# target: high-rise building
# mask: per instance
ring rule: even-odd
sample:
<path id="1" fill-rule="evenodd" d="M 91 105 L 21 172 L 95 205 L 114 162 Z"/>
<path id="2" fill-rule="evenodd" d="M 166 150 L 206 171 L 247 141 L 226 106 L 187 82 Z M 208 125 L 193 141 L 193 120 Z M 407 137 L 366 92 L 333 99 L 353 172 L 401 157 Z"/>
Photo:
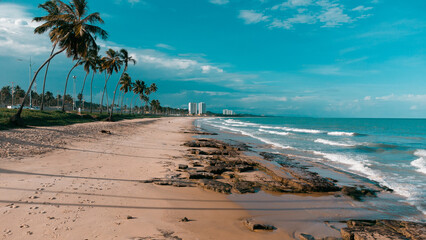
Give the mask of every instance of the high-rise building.
<path id="1" fill-rule="evenodd" d="M 233 110 L 225 109 L 223 109 L 223 115 L 234 115 L 234 114 Z"/>
<path id="2" fill-rule="evenodd" d="M 199 115 L 206 114 L 206 104 L 204 102 L 200 102 L 199 104 L 198 102 L 198 113 Z"/>
<path id="3" fill-rule="evenodd" d="M 188 113 L 193 115 L 197 114 L 197 103 L 195 103 L 189 102 L 188 107 Z"/>

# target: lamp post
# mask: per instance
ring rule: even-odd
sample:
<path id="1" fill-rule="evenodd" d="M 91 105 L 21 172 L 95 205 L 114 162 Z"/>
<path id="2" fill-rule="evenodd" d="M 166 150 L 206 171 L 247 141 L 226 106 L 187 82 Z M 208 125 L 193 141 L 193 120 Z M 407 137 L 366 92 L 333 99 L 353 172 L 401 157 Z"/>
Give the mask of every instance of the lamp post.
<path id="1" fill-rule="evenodd" d="M 76 77 L 74 74 L 73 79 L 73 110 L 75 110 L 75 105 L 76 91 L 76 85 L 75 87 L 76 81 Z"/>

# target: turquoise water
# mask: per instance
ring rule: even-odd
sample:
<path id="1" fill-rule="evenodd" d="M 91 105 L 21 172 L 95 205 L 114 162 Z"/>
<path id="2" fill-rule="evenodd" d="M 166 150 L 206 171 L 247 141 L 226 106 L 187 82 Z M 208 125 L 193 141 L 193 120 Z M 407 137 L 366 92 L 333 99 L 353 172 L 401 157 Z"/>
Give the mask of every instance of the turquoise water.
<path id="1" fill-rule="evenodd" d="M 209 130 L 227 132 L 240 135 L 248 140 L 253 141 L 269 146 L 271 151 L 283 152 L 289 154 L 300 155 L 306 157 L 312 161 L 319 162 L 372 180 L 393 189 L 395 193 L 404 197 L 406 201 L 415 206 L 426 215 L 426 119 L 346 119 L 266 117 L 264 118 L 210 118 L 198 120 L 196 124 Z"/>

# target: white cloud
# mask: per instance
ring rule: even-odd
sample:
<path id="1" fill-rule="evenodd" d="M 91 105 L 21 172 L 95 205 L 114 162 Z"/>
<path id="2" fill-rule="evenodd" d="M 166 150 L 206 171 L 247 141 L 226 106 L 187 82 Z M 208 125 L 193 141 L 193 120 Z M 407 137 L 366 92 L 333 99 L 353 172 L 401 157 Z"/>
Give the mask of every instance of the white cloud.
<path id="1" fill-rule="evenodd" d="M 220 73 L 224 72 L 222 71 L 224 70 L 217 67 L 209 65 L 203 65 L 202 67 L 201 65 L 202 73 L 210 73 L 212 71 L 216 71 Z"/>
<path id="2" fill-rule="evenodd" d="M 415 105 L 414 105 L 410 107 L 410 110 L 417 110 L 419 108 Z"/>
<path id="3" fill-rule="evenodd" d="M 34 34 L 34 29 L 40 24 L 32 22 L 32 18 L 26 8 L 20 5 L 5 3 L 0 3 L 0 55 L 6 56 L 23 57 L 28 57 L 48 53 L 51 49 L 51 43 L 47 35 L 48 34 L 42 35 Z"/>
<path id="4" fill-rule="evenodd" d="M 239 99 L 242 102 L 263 102 L 267 101 L 271 102 L 284 102 L 288 101 L 287 97 L 282 96 L 282 97 L 277 96 L 263 95 L 249 95 L 249 96 Z"/>
<path id="5" fill-rule="evenodd" d="M 209 2 L 213 4 L 222 5 L 228 4 L 229 2 L 229 0 L 210 0 Z"/>
<path id="6" fill-rule="evenodd" d="M 352 9 L 352 11 L 367 11 L 373 9 L 373 7 L 366 7 L 362 5 L 361 5 L 359 6 L 358 6 Z"/>
<path id="7" fill-rule="evenodd" d="M 392 94 L 374 98 L 377 100 L 388 101 L 392 101 L 411 102 L 422 103 L 426 103 L 426 94 L 417 94 L 419 95 L 414 94 L 396 95 L 392 93 Z"/>
<path id="8" fill-rule="evenodd" d="M 318 17 L 319 21 L 324 23 L 326 24 L 322 27 L 333 27 L 343 24 L 341 23 L 346 23 L 351 22 L 351 19 L 347 14 L 343 13 L 343 9 L 340 7 L 331 7 L 322 12 Z"/>
<path id="9" fill-rule="evenodd" d="M 193 92 L 197 94 L 206 94 L 210 96 L 221 96 L 230 95 L 230 93 L 228 92 L 224 92 L 208 91 L 202 91 L 194 90 Z"/>
<path id="10" fill-rule="evenodd" d="M 276 5 L 271 8 L 273 10 L 281 9 L 292 8 L 306 6 L 308 6 L 312 4 L 312 0 L 289 0 L 286 2 L 284 2 L 280 4 Z"/>
<path id="11" fill-rule="evenodd" d="M 371 96 L 365 96 L 364 99 L 366 101 L 370 101 L 371 100 Z"/>
<path id="12" fill-rule="evenodd" d="M 370 7 L 359 6 L 349 11 L 350 15 L 345 11 L 345 6 L 339 2 L 341 0 L 288 0 L 270 8 L 265 8 L 255 11 L 251 10 L 250 12 L 240 12 L 239 18 L 250 19 L 245 23 L 257 23 L 263 21 L 269 20 L 268 28 L 273 28 L 292 29 L 295 24 L 311 24 L 322 23 L 322 27 L 336 27 L 344 24 L 349 23 L 372 16 L 372 14 L 363 14 L 364 11 L 374 9 Z M 285 14 L 280 14 L 275 10 L 281 10 Z M 242 13 L 248 15 L 243 17 Z"/>
<path id="13" fill-rule="evenodd" d="M 169 45 L 161 43 L 157 44 L 156 43 L 156 47 L 170 50 L 175 50 L 175 48 Z"/>
<path id="14" fill-rule="evenodd" d="M 282 21 L 277 19 L 274 19 L 270 26 L 272 28 L 279 28 L 290 29 L 292 28 L 294 24 L 298 24 L 303 23 L 308 24 L 312 24 L 316 23 L 317 20 L 316 17 L 309 14 L 299 14 L 292 17 Z"/>
<path id="15" fill-rule="evenodd" d="M 311 100 L 315 98 L 314 96 L 294 96 L 296 97 L 292 97 L 291 100 L 294 101 L 300 101 L 298 102 L 302 101 L 306 101 Z"/>
<path id="16" fill-rule="evenodd" d="M 258 23 L 264 21 L 266 21 L 269 17 L 264 15 L 263 13 L 259 13 L 253 10 L 241 10 L 239 15 L 239 19 L 240 18 L 244 20 L 246 24 L 251 24 Z"/>

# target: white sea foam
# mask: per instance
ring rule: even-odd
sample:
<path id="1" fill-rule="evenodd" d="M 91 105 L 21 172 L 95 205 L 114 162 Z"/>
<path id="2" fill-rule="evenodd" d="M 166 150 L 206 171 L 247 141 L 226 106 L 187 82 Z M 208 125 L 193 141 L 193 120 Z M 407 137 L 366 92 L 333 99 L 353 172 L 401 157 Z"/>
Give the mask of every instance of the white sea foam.
<path id="1" fill-rule="evenodd" d="M 341 164 L 347 165 L 349 167 L 346 169 L 343 167 L 337 167 L 343 170 L 348 170 L 351 172 L 368 178 L 392 189 L 398 194 L 405 197 L 409 200 L 413 200 L 417 198 L 416 190 L 416 186 L 411 184 L 398 182 L 394 180 L 395 176 L 387 176 L 379 170 L 370 168 L 372 164 L 367 160 L 359 156 L 349 156 L 337 154 L 318 152 L 320 151 L 314 151 L 313 150 L 314 154 L 323 156 L 327 160 Z"/>
<path id="2" fill-rule="evenodd" d="M 324 144 L 329 145 L 335 146 L 348 147 L 355 147 L 356 145 L 345 143 L 332 141 L 324 139 L 319 138 L 315 140 L 315 142 Z"/>
<path id="3" fill-rule="evenodd" d="M 260 128 L 267 129 L 272 129 L 288 131 L 293 132 L 303 133 L 307 133 L 316 134 L 323 133 L 323 131 L 314 129 L 303 129 L 299 128 L 281 127 L 276 127 L 261 125 Z"/>
<path id="4" fill-rule="evenodd" d="M 264 132 L 272 134 L 285 136 L 290 135 L 292 134 L 288 132 L 281 132 L 275 131 L 265 130 L 261 128 L 259 130 L 260 132 Z"/>
<path id="5" fill-rule="evenodd" d="M 246 126 L 258 126 L 259 124 L 244 122 L 231 119 L 227 119 L 223 121 L 229 124 L 231 124 L 238 127 L 239 126 L 245 127 Z"/>
<path id="6" fill-rule="evenodd" d="M 419 158 L 415 160 L 410 163 L 410 164 L 418 169 L 415 170 L 421 173 L 426 174 L 426 150 L 420 149 L 419 149 L 414 152 L 415 157 L 416 156 L 419 157 Z"/>
<path id="7" fill-rule="evenodd" d="M 330 132 L 326 133 L 329 135 L 336 136 L 354 136 L 357 134 L 353 132 L 340 132 L 336 131 L 334 132 Z"/>
<path id="8" fill-rule="evenodd" d="M 233 132 L 237 132 L 243 135 L 251 137 L 267 144 L 269 144 L 275 147 L 283 149 L 294 149 L 294 148 L 290 146 L 286 146 L 269 140 L 261 137 L 259 137 L 249 132 L 242 130 L 230 127 L 223 126 L 219 125 L 213 125 L 212 123 L 212 126 L 217 127 L 221 129 L 229 130 Z"/>

